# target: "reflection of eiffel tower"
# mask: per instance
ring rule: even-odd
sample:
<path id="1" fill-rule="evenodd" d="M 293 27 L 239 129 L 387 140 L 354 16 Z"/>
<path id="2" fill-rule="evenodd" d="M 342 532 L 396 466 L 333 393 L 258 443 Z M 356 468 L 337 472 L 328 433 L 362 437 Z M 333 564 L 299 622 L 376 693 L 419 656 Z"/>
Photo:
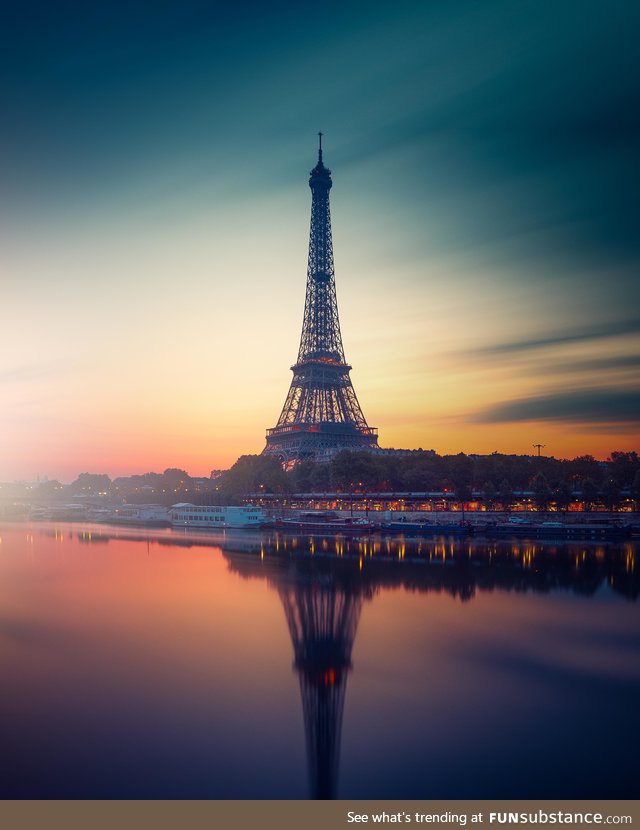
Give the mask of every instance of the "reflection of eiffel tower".
<path id="1" fill-rule="evenodd" d="M 223 553 L 231 570 L 246 578 L 263 578 L 277 591 L 283 604 L 294 649 L 294 666 L 299 676 L 305 726 L 311 794 L 316 798 L 334 798 L 337 790 L 342 718 L 352 650 L 364 601 L 372 599 L 380 588 L 439 593 L 445 592 L 462 601 L 470 601 L 478 591 L 544 592 L 570 590 L 582 596 L 591 596 L 605 583 L 634 601 L 639 595 L 637 570 L 629 571 L 628 551 L 622 546 L 609 547 L 603 556 L 601 546 L 590 545 L 587 559 L 576 560 L 576 545 L 556 546 L 524 544 L 515 546 L 512 542 L 473 542 L 473 552 L 466 543 L 458 546 L 457 554 L 447 560 L 450 567 L 442 568 L 446 550 L 441 540 L 415 540 L 413 554 L 418 555 L 420 547 L 426 547 L 418 561 L 369 558 L 362 570 L 362 559 L 340 555 L 317 558 L 302 546 L 294 553 L 287 553 L 277 536 L 270 540 L 263 537 L 254 553 L 239 552 L 240 540 L 231 541 Z M 358 544 L 355 540 L 334 540 L 340 551 L 357 552 Z M 403 558 L 411 542 L 403 539 L 396 543 Z M 254 543 L 245 540 L 246 549 L 252 550 Z M 535 568 L 530 565 L 535 552 Z"/>
<path id="2" fill-rule="evenodd" d="M 294 665 L 299 675 L 304 717 L 312 796 L 320 800 L 335 797 L 337 787 L 341 728 L 348 672 L 351 667 L 351 654 L 364 597 L 356 592 L 348 593 L 331 581 L 310 580 L 281 583 L 277 588 L 284 607 L 293 644 L 295 658 Z"/>
<path id="3" fill-rule="evenodd" d="M 277 590 L 283 604 L 294 650 L 294 666 L 299 676 L 305 728 L 311 796 L 318 799 L 335 798 L 337 789 L 342 719 L 348 673 L 351 668 L 351 655 L 363 602 L 374 597 L 377 587 L 352 568 L 354 563 L 301 558 L 293 560 L 271 558 L 262 560 L 256 557 L 227 552 L 226 556 L 232 569 L 247 577 L 266 577 L 270 585 Z"/>

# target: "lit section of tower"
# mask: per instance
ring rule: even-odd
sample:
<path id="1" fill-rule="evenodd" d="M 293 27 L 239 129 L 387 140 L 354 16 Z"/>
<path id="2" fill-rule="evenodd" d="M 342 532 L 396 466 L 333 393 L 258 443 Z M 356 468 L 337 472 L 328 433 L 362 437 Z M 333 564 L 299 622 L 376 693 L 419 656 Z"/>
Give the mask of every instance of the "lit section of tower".
<path id="1" fill-rule="evenodd" d="M 332 186 L 331 171 L 323 165 L 320 133 L 318 162 L 310 174 L 309 184 L 312 194 L 309 252 L 304 318 L 297 362 L 292 368 L 293 379 L 277 425 L 267 431 L 267 443 L 263 453 L 279 456 L 286 466 L 307 458 L 329 458 L 341 449 L 373 449 L 377 447 L 377 430 L 368 426 L 353 388 L 350 377 L 351 366 L 346 363 L 340 329 L 336 296 L 329 200 L 329 192 Z"/>

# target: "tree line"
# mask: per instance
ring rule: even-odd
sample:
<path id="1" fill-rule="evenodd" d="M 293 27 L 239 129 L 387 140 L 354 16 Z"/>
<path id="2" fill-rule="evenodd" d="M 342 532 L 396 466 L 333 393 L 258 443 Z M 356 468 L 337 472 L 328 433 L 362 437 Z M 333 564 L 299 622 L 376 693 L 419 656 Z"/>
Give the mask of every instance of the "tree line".
<path id="1" fill-rule="evenodd" d="M 340 493 L 444 493 L 464 503 L 480 498 L 488 507 L 506 507 L 518 494 L 530 493 L 540 507 L 553 501 L 560 509 L 577 500 L 590 505 L 618 506 L 624 498 L 640 502 L 640 458 L 636 452 L 614 451 L 605 462 L 586 454 L 570 460 L 545 457 L 510 455 L 495 453 L 488 455 L 438 455 L 431 452 L 418 452 L 405 456 L 342 451 L 327 462 L 303 461 L 287 472 L 273 456 L 243 455 L 219 477 L 212 479 L 192 477 L 184 470 L 170 468 L 161 473 L 150 472 L 111 480 L 107 474 L 83 473 L 68 486 L 49 481 L 33 494 L 42 497 L 105 496 L 113 502 L 173 504 L 184 500 L 204 504 L 238 503 L 249 494 Z"/>
<path id="2" fill-rule="evenodd" d="M 427 452 L 401 456 L 342 451 L 328 462 L 303 461 L 286 473 L 273 458 L 262 456 L 242 456 L 220 479 L 220 490 L 229 496 L 238 497 L 253 493 L 301 493 L 320 494 L 328 492 L 351 493 L 440 493 L 453 495 L 458 501 L 467 502 L 480 498 L 490 507 L 505 506 L 518 494 L 529 492 L 540 506 L 553 501 L 563 509 L 573 500 L 614 507 L 624 497 L 640 500 L 640 459 L 636 452 L 615 451 L 602 463 L 589 454 L 571 460 L 495 453 L 488 455 L 439 455 Z"/>

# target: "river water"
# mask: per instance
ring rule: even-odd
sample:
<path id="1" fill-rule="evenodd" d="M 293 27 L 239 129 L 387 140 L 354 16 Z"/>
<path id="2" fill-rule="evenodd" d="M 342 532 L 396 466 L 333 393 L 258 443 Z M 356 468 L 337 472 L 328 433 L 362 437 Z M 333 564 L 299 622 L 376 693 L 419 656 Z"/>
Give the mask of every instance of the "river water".
<path id="1" fill-rule="evenodd" d="M 282 535 L 122 529 L 62 523 L 0 525 L 0 726 L 4 759 L 0 785 L 1 798 L 361 798 L 366 799 L 633 798 L 636 792 L 640 686 L 640 613 L 637 544 L 560 544 L 519 541 L 299 538 Z"/>

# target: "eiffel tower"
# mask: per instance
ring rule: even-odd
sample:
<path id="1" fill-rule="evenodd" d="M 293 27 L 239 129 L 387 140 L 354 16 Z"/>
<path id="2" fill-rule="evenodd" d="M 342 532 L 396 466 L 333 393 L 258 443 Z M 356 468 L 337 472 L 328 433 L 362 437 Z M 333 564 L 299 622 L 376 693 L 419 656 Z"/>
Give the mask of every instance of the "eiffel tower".
<path id="1" fill-rule="evenodd" d="M 301 338 L 297 360 L 292 368 L 293 379 L 276 427 L 267 430 L 266 445 L 263 454 L 276 455 L 287 468 L 304 459 L 326 460 L 342 449 L 373 449 L 378 446 L 377 430 L 368 426 L 350 379 L 351 366 L 346 362 L 342 341 L 337 306 L 329 200 L 329 192 L 332 186 L 331 171 L 324 166 L 322 156 L 322 133 L 319 133 L 318 162 L 310 174 L 309 184 L 312 194 L 310 235 L 305 306 Z"/>

